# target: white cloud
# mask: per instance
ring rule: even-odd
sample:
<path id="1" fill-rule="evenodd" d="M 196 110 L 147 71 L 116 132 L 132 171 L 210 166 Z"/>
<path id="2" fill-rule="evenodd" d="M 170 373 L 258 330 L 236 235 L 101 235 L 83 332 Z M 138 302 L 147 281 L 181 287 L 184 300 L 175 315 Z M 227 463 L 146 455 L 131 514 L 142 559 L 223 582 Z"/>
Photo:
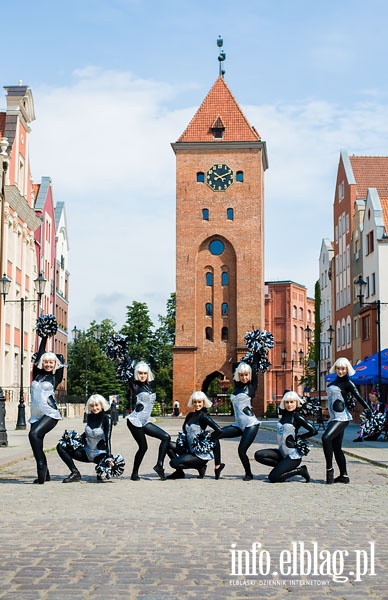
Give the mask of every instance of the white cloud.
<path id="1" fill-rule="evenodd" d="M 70 249 L 70 326 L 87 327 L 90 321 L 110 317 L 121 327 L 125 318 L 125 307 L 134 300 L 147 302 L 154 320 L 158 313 L 164 313 L 167 299 L 175 287 L 175 157 L 170 145 L 184 130 L 198 106 L 178 110 L 172 107 L 181 90 L 165 83 L 136 78 L 129 72 L 107 71 L 90 67 L 75 72 L 73 85 L 33 89 L 36 117 L 31 138 L 31 167 L 36 182 L 45 174 L 53 179 L 54 200 L 65 201 L 69 229 Z M 307 286 L 311 295 L 318 275 L 318 259 L 322 237 L 332 238 L 332 204 L 340 149 L 345 148 L 352 154 L 387 154 L 388 108 L 371 92 L 364 103 L 344 109 L 324 101 L 308 99 L 295 105 L 251 106 L 242 107 L 248 118 L 268 144 L 269 166 L 265 179 L 266 251 L 266 280 L 291 279 Z"/>

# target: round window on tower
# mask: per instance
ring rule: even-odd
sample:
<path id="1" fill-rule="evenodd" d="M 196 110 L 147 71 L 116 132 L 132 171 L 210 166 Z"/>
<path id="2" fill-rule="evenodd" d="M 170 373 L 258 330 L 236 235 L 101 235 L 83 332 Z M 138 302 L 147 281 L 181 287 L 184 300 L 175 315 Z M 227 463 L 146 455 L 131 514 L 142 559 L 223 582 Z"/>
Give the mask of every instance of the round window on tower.
<path id="1" fill-rule="evenodd" d="M 214 239 L 216 240 L 211 241 L 209 245 L 209 249 L 212 255 L 221 255 L 223 252 L 225 248 L 224 243 L 220 240 Z"/>

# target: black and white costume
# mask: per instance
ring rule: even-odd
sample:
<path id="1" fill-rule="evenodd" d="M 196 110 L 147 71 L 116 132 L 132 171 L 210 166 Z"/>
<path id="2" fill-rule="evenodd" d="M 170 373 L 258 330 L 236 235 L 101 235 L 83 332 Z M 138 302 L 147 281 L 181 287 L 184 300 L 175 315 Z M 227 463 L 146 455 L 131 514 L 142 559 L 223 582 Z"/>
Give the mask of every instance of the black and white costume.
<path id="1" fill-rule="evenodd" d="M 57 446 L 57 451 L 59 455 L 71 471 L 70 476 L 63 480 L 64 483 L 81 480 L 81 474 L 74 464 L 74 460 L 87 463 L 90 462 L 97 464 L 104 458 L 108 458 L 112 457 L 111 450 L 111 436 L 112 426 L 111 419 L 108 413 L 102 411 L 96 414 L 91 413 L 87 414 L 87 420 L 84 433 L 81 437 L 83 445 L 74 449 L 59 442 Z"/>
<path id="2" fill-rule="evenodd" d="M 156 397 L 149 382 L 140 382 L 132 377 L 129 382 L 132 395 L 136 396 L 136 403 L 134 411 L 127 416 L 127 425 L 138 446 L 138 450 L 135 455 L 131 479 L 136 481 L 140 479 L 138 473 L 140 466 L 148 447 L 146 435 L 160 440 L 157 463 L 153 468 L 162 480 L 166 478 L 164 472 L 163 464 L 171 438 L 169 434 L 159 427 L 150 422 L 152 410 Z"/>
<path id="3" fill-rule="evenodd" d="M 31 427 L 29 434 L 29 439 L 36 462 L 37 466 L 38 478 L 33 482 L 41 484 L 50 480 L 46 456 L 43 449 L 43 442 L 45 435 L 55 427 L 61 418 L 55 399 L 55 391 L 57 387 L 63 379 L 63 355 L 57 355 L 61 365 L 55 372 L 45 370 L 37 366 L 42 356 L 46 351 L 47 337 L 42 337 L 40 345 L 33 365 L 32 380 L 30 389 L 31 395 L 31 399 L 30 416 L 29 420 Z"/>
<path id="4" fill-rule="evenodd" d="M 356 399 L 365 409 L 369 410 L 367 404 L 360 394 L 354 383 L 350 380 L 347 374 L 341 377 L 337 376 L 327 387 L 329 419 L 326 429 L 322 436 L 323 449 L 326 461 L 326 482 L 329 483 L 337 482 L 348 483 L 349 479 L 347 475 L 346 460 L 342 447 L 344 431 L 352 419 L 352 417 L 346 405 L 346 400 L 351 397 Z M 333 459 L 333 453 L 340 471 L 340 476 L 334 480 Z"/>
<path id="5" fill-rule="evenodd" d="M 235 423 L 229 426 L 223 427 L 218 437 L 219 439 L 226 438 L 241 437 L 238 449 L 239 457 L 245 470 L 245 475 L 244 480 L 249 480 L 253 479 L 249 459 L 247 455 L 247 451 L 255 439 L 260 426 L 260 422 L 254 414 L 250 403 L 256 392 L 258 383 L 257 372 L 257 367 L 253 363 L 251 381 L 246 384 L 236 380 L 233 393 L 231 396 L 235 418 Z"/>
<path id="6" fill-rule="evenodd" d="M 317 431 L 306 419 L 295 411 L 290 411 L 284 410 L 282 416 L 277 425 L 277 433 L 278 449 L 266 449 L 255 451 L 255 460 L 262 464 L 274 467 L 268 476 L 271 483 L 283 482 L 294 476 L 299 475 L 309 481 L 310 479 L 306 466 L 299 467 L 303 457 L 297 448 L 296 442 L 296 438 L 304 440 L 312 436 L 316 435 Z M 298 433 L 300 428 L 304 428 L 308 432 L 301 435 Z"/>
<path id="7" fill-rule="evenodd" d="M 215 458 L 216 465 L 220 465 L 220 446 L 218 440 L 213 440 L 209 443 L 205 432 L 208 427 L 214 431 L 220 434 L 222 430 L 219 426 L 207 413 L 206 407 L 200 410 L 188 413 L 183 424 L 182 429 L 183 436 L 186 442 L 186 447 L 181 446 L 175 442 L 170 442 L 168 453 L 171 459 L 170 466 L 177 471 L 168 477 L 171 479 L 178 479 L 184 477 L 183 469 L 194 469 L 198 470 L 199 478 L 203 478 L 206 471 L 208 461 Z"/>

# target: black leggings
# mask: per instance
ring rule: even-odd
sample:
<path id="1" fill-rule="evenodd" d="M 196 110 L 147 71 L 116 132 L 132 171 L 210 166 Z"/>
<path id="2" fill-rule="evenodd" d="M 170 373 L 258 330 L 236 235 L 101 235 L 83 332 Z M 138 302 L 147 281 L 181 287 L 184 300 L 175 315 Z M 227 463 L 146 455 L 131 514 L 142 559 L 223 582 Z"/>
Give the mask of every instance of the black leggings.
<path id="1" fill-rule="evenodd" d="M 284 457 L 278 449 L 264 449 L 256 451 L 254 456 L 256 461 L 262 464 L 274 467 L 267 477 L 271 483 L 284 482 L 287 478 L 295 475 L 294 471 L 300 464 L 302 459 L 292 459 L 289 457 Z"/>
<path id="2" fill-rule="evenodd" d="M 256 436 L 259 429 L 259 424 L 248 427 L 246 427 L 243 432 L 239 427 L 233 425 L 227 426 L 222 428 L 221 433 L 218 437 L 218 439 L 226 438 L 241 437 L 241 439 L 238 447 L 238 451 L 239 457 L 243 466 L 245 470 L 246 475 L 252 476 L 252 474 L 249 459 L 247 455 L 247 451 L 253 442 Z"/>
<path id="3" fill-rule="evenodd" d="M 139 448 L 135 455 L 132 474 L 137 474 L 140 466 L 148 447 L 146 435 L 161 440 L 159 447 L 157 465 L 163 467 L 164 461 L 170 441 L 170 435 L 165 431 L 152 423 L 148 423 L 142 427 L 137 427 L 133 425 L 131 421 L 127 418 L 127 425 Z"/>
<path id="4" fill-rule="evenodd" d="M 60 457 L 72 472 L 77 472 L 78 470 L 74 464 L 74 460 L 86 463 L 93 462 L 97 464 L 107 455 L 102 453 L 95 457 L 94 461 L 90 461 L 88 457 L 84 448 L 71 449 L 65 448 L 59 443 L 56 448 L 58 453 Z"/>
<path id="5" fill-rule="evenodd" d="M 188 453 L 184 450 L 180 451 L 176 443 L 171 441 L 168 448 L 168 455 L 171 459 L 170 466 L 175 469 L 201 469 L 208 461 Z M 221 461 L 221 453 L 219 441 L 216 439 L 213 451 L 216 466 L 220 465 Z"/>
<path id="6" fill-rule="evenodd" d="M 38 467 L 42 468 L 47 465 L 47 461 L 46 456 L 43 449 L 43 441 L 46 434 L 54 428 L 57 424 L 58 420 L 48 416 L 44 415 L 40 420 L 36 422 L 31 424 L 31 428 L 29 434 L 29 439 L 32 450 Z"/>
<path id="7" fill-rule="evenodd" d="M 342 443 L 345 429 L 348 425 L 350 421 L 331 421 L 327 426 L 325 431 L 322 436 L 323 449 L 326 461 L 326 468 L 329 470 L 333 468 L 333 452 L 341 475 L 347 475 L 346 460 L 342 447 Z"/>

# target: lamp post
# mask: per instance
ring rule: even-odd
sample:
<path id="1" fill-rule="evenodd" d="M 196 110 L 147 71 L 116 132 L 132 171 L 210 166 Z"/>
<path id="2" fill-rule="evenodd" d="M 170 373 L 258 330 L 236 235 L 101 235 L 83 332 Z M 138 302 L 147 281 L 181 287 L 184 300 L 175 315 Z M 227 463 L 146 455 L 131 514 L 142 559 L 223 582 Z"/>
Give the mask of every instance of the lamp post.
<path id="1" fill-rule="evenodd" d="M 283 371 L 287 370 L 286 369 L 287 360 L 287 352 L 286 348 L 284 348 L 281 353 L 282 359 Z M 293 392 L 294 390 L 294 371 L 295 361 L 294 356 L 291 361 L 291 368 L 292 384 L 291 388 Z M 304 353 L 302 349 L 298 352 L 299 360 L 299 366 L 301 367 L 303 363 Z"/>
<path id="2" fill-rule="evenodd" d="M 379 299 L 375 301 L 371 302 L 366 302 L 363 300 L 365 287 L 367 286 L 367 282 L 363 280 L 360 274 L 358 278 L 355 282 L 355 286 L 358 286 L 358 294 L 356 288 L 356 295 L 358 296 L 360 305 L 360 310 L 365 306 L 369 306 L 377 311 L 377 317 L 376 321 L 377 327 L 377 347 L 378 369 L 378 376 L 377 389 L 378 399 L 381 400 L 382 378 L 381 351 L 381 305 L 388 305 L 388 303 L 382 302 Z"/>
<path id="3" fill-rule="evenodd" d="M 25 303 L 31 302 L 32 303 L 38 302 L 38 314 L 41 298 L 44 292 L 47 281 L 41 274 L 34 280 L 36 293 L 37 293 L 38 297 L 37 299 L 31 299 L 21 298 L 17 300 L 6 300 L 6 297 L 9 291 L 11 280 L 4 274 L 0 281 L 0 293 L 3 297 L 3 303 L 20 303 L 21 312 L 20 315 L 20 376 L 19 397 L 18 414 L 16 426 L 16 429 L 26 429 L 25 412 L 24 391 L 23 387 L 24 365 L 24 313 Z"/>
<path id="4" fill-rule="evenodd" d="M 329 337 L 329 341 L 323 341 L 320 337 L 317 341 L 318 349 L 318 375 L 317 380 L 318 378 L 318 398 L 320 403 L 321 401 L 321 345 L 327 345 L 331 346 L 334 335 L 334 328 L 330 325 L 328 329 Z M 305 329 L 306 338 L 309 346 L 310 345 L 312 336 L 312 332 L 311 328 L 307 325 Z"/>

